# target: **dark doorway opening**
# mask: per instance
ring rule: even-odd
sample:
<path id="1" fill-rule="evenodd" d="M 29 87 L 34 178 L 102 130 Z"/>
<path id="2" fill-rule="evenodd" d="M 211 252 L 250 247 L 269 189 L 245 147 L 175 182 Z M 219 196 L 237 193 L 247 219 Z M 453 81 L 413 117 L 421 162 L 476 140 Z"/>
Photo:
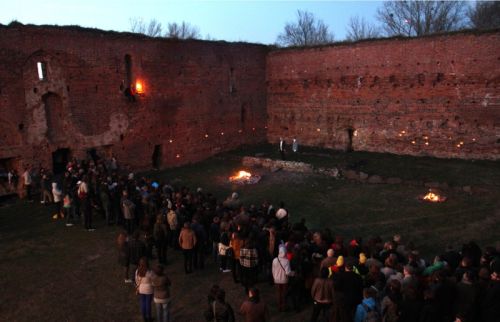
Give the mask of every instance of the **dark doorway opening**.
<path id="1" fill-rule="evenodd" d="M 87 150 L 88 159 L 91 160 L 92 160 L 96 163 L 100 158 L 97 153 L 96 149 L 94 148 L 92 148 Z"/>
<path id="2" fill-rule="evenodd" d="M 64 172 L 67 164 L 69 161 L 71 156 L 70 153 L 70 149 L 68 148 L 61 148 L 52 153 L 53 167 L 53 171 L 54 175 L 60 174 Z"/>
<path id="3" fill-rule="evenodd" d="M 355 130 L 351 128 L 348 128 L 347 130 L 348 138 L 346 148 L 346 152 L 352 152 L 353 150 L 353 139 Z"/>
<path id="4" fill-rule="evenodd" d="M 152 167 L 155 169 L 159 169 L 161 168 L 162 150 L 162 146 L 160 145 L 155 145 L 154 150 L 152 156 Z"/>

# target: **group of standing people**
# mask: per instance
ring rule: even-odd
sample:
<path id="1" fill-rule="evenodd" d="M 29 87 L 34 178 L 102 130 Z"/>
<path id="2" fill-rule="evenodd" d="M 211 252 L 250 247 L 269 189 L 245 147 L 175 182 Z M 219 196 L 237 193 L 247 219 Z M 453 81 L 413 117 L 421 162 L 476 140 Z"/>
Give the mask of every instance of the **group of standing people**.
<path id="1" fill-rule="evenodd" d="M 165 270 L 169 249 L 181 250 L 184 258 L 184 270 L 187 275 L 204 268 L 207 257 L 216 262 L 221 274 L 231 273 L 235 285 L 240 284 L 244 293 L 248 298 L 239 309 L 247 321 L 266 321 L 269 304 L 281 311 L 299 311 L 312 304 L 311 321 L 366 321 L 370 320 L 430 322 L 469 321 L 485 322 L 498 321 L 500 306 L 500 257 L 498 249 L 491 247 L 482 250 L 473 242 L 466 244 L 460 249 L 449 248 L 430 262 L 426 262 L 411 243 L 407 243 L 398 235 L 385 242 L 379 236 L 368 239 L 356 238 L 346 240 L 329 229 L 310 230 L 303 219 L 292 224 L 289 211 L 282 202 L 276 207 L 266 200 L 260 205 L 244 205 L 236 192 L 222 202 L 199 187 L 195 192 L 188 188 L 136 177 L 128 171 L 119 171 L 116 163 L 103 160 L 84 161 L 72 160 L 61 178 L 55 178 L 41 170 L 41 202 L 45 204 L 52 202 L 57 205 L 56 218 L 64 216 L 70 226 L 76 217 L 81 216 L 87 230 L 93 230 L 92 216 L 100 213 L 108 225 L 117 224 L 124 228 L 117 240 L 119 257 L 125 283 L 134 284 L 139 297 L 144 321 L 152 320 L 152 303 L 155 303 L 158 321 L 170 321 L 170 281 Z M 211 296 L 204 315 L 207 321 L 231 321 L 232 309 L 225 299 L 225 292 L 219 289 Z M 276 296 L 275 301 L 263 301 L 256 286 L 260 283 L 274 285 Z M 159 262 L 151 270 L 149 264 L 154 257 L 153 249 Z"/>

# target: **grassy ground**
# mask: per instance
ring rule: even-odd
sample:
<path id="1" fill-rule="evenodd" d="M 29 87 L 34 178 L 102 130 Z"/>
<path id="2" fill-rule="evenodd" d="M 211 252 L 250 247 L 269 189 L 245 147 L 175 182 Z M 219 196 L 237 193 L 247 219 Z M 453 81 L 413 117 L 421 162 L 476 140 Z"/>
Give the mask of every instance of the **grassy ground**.
<path id="1" fill-rule="evenodd" d="M 270 157 L 278 157 L 273 146 L 246 147 L 228 154 L 221 155 L 198 164 L 146 174 L 159 178 L 165 178 L 194 188 L 201 187 L 222 199 L 237 190 L 244 202 L 259 204 L 266 198 L 276 205 L 282 199 L 290 210 L 292 221 L 304 217 L 309 227 L 328 227 L 346 237 L 380 235 L 385 238 L 400 232 L 407 241 L 411 240 L 427 255 L 436 254 L 448 244 L 457 246 L 474 238 L 481 246 L 496 244 L 499 237 L 495 229 L 500 223 L 500 168 L 497 163 L 481 161 L 442 160 L 361 153 L 342 154 L 324 150 L 306 149 L 292 159 L 309 162 L 319 166 L 354 166 L 362 171 L 412 180 L 447 182 L 452 185 L 482 185 L 482 193 L 468 194 L 456 188 L 445 192 L 449 200 L 441 204 L 427 204 L 418 200 L 417 196 L 425 192 L 424 188 L 401 185 L 370 185 L 338 180 L 316 175 L 302 175 L 283 172 L 270 173 L 263 169 L 249 169 L 262 175 L 261 183 L 250 186 L 233 186 L 227 182 L 227 177 L 241 167 L 239 156 L 260 153 Z M 18 203 L 0 208 L 0 286 L 2 293 L 0 304 L 0 321 L 140 321 L 139 304 L 132 287 L 124 284 L 114 245 L 117 229 L 105 226 L 100 218 L 96 219 L 96 232 L 86 232 L 80 226 L 70 227 L 50 219 L 51 210 L 38 204 Z M 173 282 L 173 321 L 203 321 L 201 314 L 205 306 L 206 294 L 212 283 L 218 283 L 226 289 L 229 302 L 236 310 L 244 299 L 242 287 L 232 283 L 230 276 L 219 273 L 211 260 L 205 270 L 185 277 L 181 270 L 182 258 L 172 250 L 169 255 L 171 262 L 167 269 Z M 260 283 L 264 299 L 269 302 L 273 321 L 303 322 L 309 318 L 310 308 L 305 310 L 299 315 L 276 312 L 273 289 L 265 283 Z"/>

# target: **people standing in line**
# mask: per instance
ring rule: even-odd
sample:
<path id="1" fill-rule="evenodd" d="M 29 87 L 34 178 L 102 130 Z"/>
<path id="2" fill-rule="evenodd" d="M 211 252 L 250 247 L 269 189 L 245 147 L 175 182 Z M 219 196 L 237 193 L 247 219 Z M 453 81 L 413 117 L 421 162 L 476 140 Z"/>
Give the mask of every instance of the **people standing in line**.
<path id="1" fill-rule="evenodd" d="M 189 222 L 185 222 L 179 236 L 179 244 L 183 252 L 184 258 L 184 265 L 185 273 L 188 274 L 192 273 L 193 269 L 193 254 L 194 248 L 197 242 L 195 233 L 191 228 Z"/>
<path id="2" fill-rule="evenodd" d="M 153 272 L 149 269 L 149 265 L 148 261 L 146 257 L 142 257 L 139 262 L 139 265 L 135 273 L 136 292 L 139 296 L 140 306 L 142 315 L 145 322 L 152 322 L 152 312 L 151 308 L 153 296 L 153 286 L 151 280 L 153 276 Z"/>
<path id="3" fill-rule="evenodd" d="M 153 300 L 155 304 L 157 317 L 157 322 L 171 322 L 170 311 L 171 295 L 170 290 L 171 282 L 166 273 L 163 265 L 160 264 L 155 266 L 153 270 L 154 274 L 151 280 L 152 282 L 154 294 Z"/>

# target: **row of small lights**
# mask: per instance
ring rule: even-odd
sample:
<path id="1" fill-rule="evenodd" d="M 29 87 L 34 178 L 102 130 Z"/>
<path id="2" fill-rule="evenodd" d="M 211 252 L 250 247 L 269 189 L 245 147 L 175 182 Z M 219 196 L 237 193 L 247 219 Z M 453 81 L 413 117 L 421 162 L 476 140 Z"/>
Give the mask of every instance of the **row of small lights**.
<path id="1" fill-rule="evenodd" d="M 427 136 L 423 136 L 421 137 L 425 140 L 424 144 L 427 146 L 429 146 L 429 137 Z M 460 148 L 464 145 L 464 141 L 460 141 L 460 142 L 456 144 L 457 149 L 458 148 Z M 407 131 L 403 130 L 398 133 L 399 138 L 400 137 L 402 137 L 407 133 L 405 132 Z M 410 142 L 414 145 L 417 143 L 415 139 Z M 472 138 L 472 141 L 474 142 L 477 140 L 474 138 Z M 452 140 L 452 137 L 448 137 L 449 140 Z"/>
<path id="2" fill-rule="evenodd" d="M 208 133 L 205 133 L 204 138 L 208 138 L 209 137 Z M 173 143 L 174 141 L 173 139 L 169 139 L 168 141 L 169 143 Z M 244 130 L 240 129 L 239 128 L 238 133 L 243 133 L 243 131 Z M 180 154 L 176 154 L 176 158 L 180 158 L 181 156 Z M 220 135 L 223 136 L 226 134 L 224 132 L 220 132 Z M 253 126 L 252 131 L 254 131 L 257 129 L 254 127 Z M 264 128 L 266 129 L 269 127 L 265 126 Z"/>

